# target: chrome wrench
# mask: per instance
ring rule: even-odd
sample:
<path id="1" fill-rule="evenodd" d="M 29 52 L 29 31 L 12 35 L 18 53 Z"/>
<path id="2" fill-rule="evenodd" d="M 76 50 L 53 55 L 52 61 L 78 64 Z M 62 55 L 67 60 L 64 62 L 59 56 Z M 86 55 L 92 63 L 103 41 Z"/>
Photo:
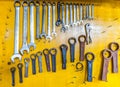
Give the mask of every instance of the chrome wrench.
<path id="1" fill-rule="evenodd" d="M 28 75 L 28 68 L 30 61 L 30 59 L 29 58 L 25 58 L 24 60 L 25 66 L 25 72 L 24 77 L 26 77 L 27 79 Z"/>
<path id="2" fill-rule="evenodd" d="M 66 3 L 66 24 L 65 25 L 66 29 L 69 29 L 68 16 L 69 18 L 68 13 L 68 3 Z"/>
<path id="3" fill-rule="evenodd" d="M 92 4 L 91 7 L 91 19 L 94 19 L 94 4 Z"/>
<path id="4" fill-rule="evenodd" d="M 79 11 L 78 13 L 79 9 L 79 4 L 76 4 L 76 12 L 77 18 L 76 16 L 77 21 L 77 25 L 80 25 L 79 16 Z"/>
<path id="5" fill-rule="evenodd" d="M 72 12 L 73 14 L 72 8 L 73 10 L 72 3 L 70 3 L 70 26 L 73 26 L 73 17 Z"/>
<path id="6" fill-rule="evenodd" d="M 79 17 L 80 23 L 83 23 L 83 7 L 81 3 L 80 5 L 80 10 L 79 8 L 80 12 L 79 10 L 80 14 L 79 12 L 80 18 Z"/>
<path id="7" fill-rule="evenodd" d="M 76 15 L 76 9 L 77 11 L 76 6 L 76 4 L 74 4 L 74 20 L 73 25 L 76 26 L 77 26 Z"/>

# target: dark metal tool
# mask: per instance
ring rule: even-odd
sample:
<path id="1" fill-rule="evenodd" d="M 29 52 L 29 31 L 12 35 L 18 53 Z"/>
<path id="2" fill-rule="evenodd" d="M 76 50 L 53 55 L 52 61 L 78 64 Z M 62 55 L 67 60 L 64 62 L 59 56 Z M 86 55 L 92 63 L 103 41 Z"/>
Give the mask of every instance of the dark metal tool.
<path id="1" fill-rule="evenodd" d="M 118 71 L 118 56 L 119 44 L 115 42 L 111 42 L 109 45 L 109 49 L 111 50 L 112 54 L 112 60 L 113 68 L 112 72 L 115 73 L 119 72 Z M 112 47 L 112 45 L 115 45 L 116 47 L 115 51 Z"/>
<path id="2" fill-rule="evenodd" d="M 63 43 L 60 47 L 60 48 L 62 52 L 62 69 L 66 69 L 66 62 L 67 58 L 66 57 L 68 46 L 64 44 Z"/>
<path id="3" fill-rule="evenodd" d="M 23 83 L 23 79 L 22 72 L 23 65 L 24 64 L 20 63 L 17 65 L 19 72 L 19 82 L 22 83 Z"/>
<path id="4" fill-rule="evenodd" d="M 10 69 L 12 76 L 12 86 L 15 86 L 15 73 L 16 69 L 17 68 L 14 67 L 10 68 Z"/>
<path id="5" fill-rule="evenodd" d="M 31 54 L 30 57 L 32 61 L 32 74 L 36 74 L 36 55 L 35 54 Z"/>
<path id="6" fill-rule="evenodd" d="M 25 72 L 24 77 L 28 77 L 28 68 L 30 60 L 29 58 L 25 58 L 24 60 L 25 66 Z"/>
<path id="7" fill-rule="evenodd" d="M 80 55 L 79 59 L 80 61 L 84 61 L 84 54 L 85 48 L 86 36 L 84 35 L 82 35 L 78 37 L 78 40 L 80 44 Z"/>
<path id="8" fill-rule="evenodd" d="M 50 72 L 51 71 L 50 67 L 50 63 L 49 54 L 49 50 L 48 49 L 44 49 L 43 51 L 44 57 L 45 55 L 46 67 L 48 72 Z"/>
<path id="9" fill-rule="evenodd" d="M 92 82 L 92 67 L 95 56 L 94 55 L 92 52 L 89 52 L 85 54 L 86 60 L 87 58 L 87 63 L 88 73 L 87 78 L 88 82 Z M 91 58 L 91 59 L 90 60 L 90 58 Z"/>
<path id="10" fill-rule="evenodd" d="M 56 72 L 56 58 L 57 50 L 54 48 L 52 48 L 51 50 L 50 48 L 50 52 L 52 60 L 52 72 Z"/>
<path id="11" fill-rule="evenodd" d="M 75 49 L 76 39 L 74 37 L 70 37 L 72 38 L 69 38 L 68 42 L 70 45 L 70 61 L 73 62 L 74 62 L 75 58 Z"/>
<path id="12" fill-rule="evenodd" d="M 82 71 L 83 69 L 83 64 L 81 62 L 77 62 L 76 64 L 76 68 L 77 70 L 75 71 Z"/>

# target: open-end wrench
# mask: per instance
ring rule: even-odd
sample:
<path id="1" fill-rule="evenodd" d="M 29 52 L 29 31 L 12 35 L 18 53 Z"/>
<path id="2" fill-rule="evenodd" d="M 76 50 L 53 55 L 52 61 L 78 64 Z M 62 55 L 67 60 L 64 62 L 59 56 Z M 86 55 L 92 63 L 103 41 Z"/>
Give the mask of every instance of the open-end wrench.
<path id="1" fill-rule="evenodd" d="M 27 79 L 28 75 L 28 68 L 30 60 L 29 58 L 25 58 L 24 60 L 25 66 L 25 72 L 24 77 L 26 77 Z"/>
<path id="2" fill-rule="evenodd" d="M 91 19 L 94 19 L 94 4 L 92 4 L 91 7 Z"/>
<path id="3" fill-rule="evenodd" d="M 17 1 L 14 3 L 15 11 L 15 21 L 14 34 L 14 53 L 12 57 L 11 56 L 11 60 L 13 63 L 15 58 L 19 58 L 20 62 L 21 60 L 22 59 L 20 54 L 19 53 L 19 32 L 20 22 L 19 24 L 20 20 L 20 7 L 21 5 L 19 1 Z"/>
<path id="4" fill-rule="evenodd" d="M 36 39 L 39 39 L 40 31 L 40 2 L 38 1 L 36 1 Z"/>
<path id="5" fill-rule="evenodd" d="M 27 33 L 28 27 L 28 2 L 27 1 L 23 1 L 22 5 L 23 7 L 23 35 L 22 40 L 23 38 L 22 43 L 22 49 L 21 47 L 20 51 L 23 56 L 24 51 L 28 51 L 26 52 L 29 53 L 29 48 L 27 44 L 27 40 L 28 38 L 27 37 L 28 33 L 27 35 L 28 31 Z"/>
<path id="6" fill-rule="evenodd" d="M 40 34 L 40 38 L 44 37 L 45 38 L 46 37 L 45 26 L 46 22 L 45 24 L 46 16 L 46 4 L 47 3 L 43 2 L 42 7 L 42 33 Z"/>
<path id="7" fill-rule="evenodd" d="M 48 49 L 44 49 L 43 51 L 44 57 L 45 55 L 46 67 L 48 72 L 50 72 L 51 71 L 50 67 L 50 63 L 49 54 L 49 50 Z"/>
<path id="8" fill-rule="evenodd" d="M 68 20 L 69 22 L 68 17 L 69 19 L 68 10 L 68 6 L 69 6 L 67 2 L 66 4 L 66 21 L 65 28 L 68 29 L 69 29 L 69 23 Z"/>
<path id="9" fill-rule="evenodd" d="M 30 47 L 28 48 L 33 47 L 34 50 L 36 47 L 36 45 L 34 39 L 34 6 L 35 4 L 33 0 L 32 1 L 31 0 L 29 4 L 30 6 L 30 42 L 28 46 Z"/>
<path id="10" fill-rule="evenodd" d="M 36 73 L 36 55 L 35 54 L 31 54 L 30 57 L 32 61 L 32 74 L 35 75 Z"/>
<path id="11" fill-rule="evenodd" d="M 55 28 L 55 16 L 56 18 L 55 13 L 55 2 L 53 2 L 52 7 L 52 34 L 51 32 L 52 36 L 55 36 L 56 38 L 57 34 Z"/>
<path id="12" fill-rule="evenodd" d="M 105 51 L 104 49 L 102 53 L 103 61 L 103 66 L 102 75 L 102 79 L 103 81 L 107 81 L 108 66 L 110 61 L 112 57 L 112 54 L 110 50 L 109 49 L 105 49 Z M 110 54 L 108 55 L 106 57 L 106 54 Z"/>
<path id="13" fill-rule="evenodd" d="M 77 17 L 76 15 L 78 14 L 76 14 L 77 12 L 76 13 L 77 7 L 76 9 L 76 4 L 74 2 L 74 20 L 73 25 L 76 26 L 77 26 L 77 19 L 76 21 Z"/>
<path id="14" fill-rule="evenodd" d="M 52 48 L 51 50 L 50 48 L 50 52 L 52 60 L 52 72 L 56 72 L 56 58 L 57 50 L 54 48 Z"/>
<path id="15" fill-rule="evenodd" d="M 78 40 L 80 44 L 80 55 L 79 60 L 84 61 L 84 54 L 85 48 L 86 36 L 84 35 L 82 35 L 78 37 Z"/>
<path id="16" fill-rule="evenodd" d="M 88 52 L 85 54 L 86 60 L 87 58 L 87 63 L 88 73 L 87 78 L 88 82 L 92 82 L 92 67 L 95 56 L 94 55 L 92 52 Z"/>
<path id="17" fill-rule="evenodd" d="M 20 63 L 17 65 L 19 72 L 19 82 L 22 83 L 23 83 L 23 79 L 22 72 L 23 65 L 24 64 Z"/>
<path id="18" fill-rule="evenodd" d="M 15 86 L 15 74 L 16 68 L 15 67 L 11 67 L 10 69 L 12 76 L 12 86 Z"/>
<path id="19" fill-rule="evenodd" d="M 80 20 L 79 15 L 79 4 L 76 4 L 76 13 L 77 17 L 76 15 L 77 23 L 77 25 L 81 25 L 80 24 L 79 18 Z"/>
<path id="20" fill-rule="evenodd" d="M 80 5 L 80 10 L 79 8 L 80 12 L 79 10 L 80 14 L 79 12 L 80 19 L 79 17 L 80 23 L 83 23 L 83 7 L 81 3 Z"/>
<path id="21" fill-rule="evenodd" d="M 40 73 L 43 72 L 42 67 L 42 52 L 38 51 L 40 52 L 37 52 L 36 56 L 38 57 L 38 61 L 39 71 Z"/>
<path id="22" fill-rule="evenodd" d="M 85 24 L 85 28 L 86 36 L 86 43 L 87 45 L 91 43 L 92 43 L 91 34 L 92 27 L 91 27 L 90 23 L 86 23 L 88 24 Z"/>
<path id="23" fill-rule="evenodd" d="M 73 10 L 72 3 L 70 3 L 70 24 L 69 24 L 72 28 L 73 24 Z"/>
<path id="24" fill-rule="evenodd" d="M 111 42 L 109 45 L 109 49 L 111 50 L 112 54 L 112 62 L 113 68 L 112 72 L 114 73 L 118 73 L 118 52 L 119 48 L 120 48 L 118 43 L 114 42 Z M 113 49 L 112 46 L 113 45 L 117 46 L 116 47 L 116 49 Z"/>
<path id="25" fill-rule="evenodd" d="M 66 69 L 66 64 L 67 60 L 66 55 L 67 57 L 67 52 L 68 46 L 64 44 L 63 43 L 60 47 L 62 54 L 62 69 Z"/>
<path id="26" fill-rule="evenodd" d="M 75 49 L 76 39 L 74 37 L 70 37 L 72 38 L 69 38 L 68 42 L 70 45 L 70 61 L 73 62 L 74 62 L 75 58 Z"/>
<path id="27" fill-rule="evenodd" d="M 57 13 L 58 17 L 56 22 L 56 26 L 60 26 L 58 25 L 62 24 L 62 22 L 60 18 L 60 7 L 61 5 L 59 1 L 57 4 Z"/>
<path id="28" fill-rule="evenodd" d="M 51 5 L 52 4 L 48 3 L 48 29 L 47 33 L 48 33 L 46 37 L 46 39 L 52 40 L 51 33 L 51 24 L 50 26 L 51 22 L 51 17 L 50 19 L 51 15 Z"/>

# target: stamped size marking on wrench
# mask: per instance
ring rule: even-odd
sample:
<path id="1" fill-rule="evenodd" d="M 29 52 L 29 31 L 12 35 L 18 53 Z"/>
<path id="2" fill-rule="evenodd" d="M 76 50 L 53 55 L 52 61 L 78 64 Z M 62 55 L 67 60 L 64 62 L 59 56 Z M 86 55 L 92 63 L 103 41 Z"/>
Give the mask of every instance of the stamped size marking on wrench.
<path id="1" fill-rule="evenodd" d="M 72 28 L 73 24 L 73 10 L 72 3 L 70 3 L 70 25 Z"/>
<path id="2" fill-rule="evenodd" d="M 68 17 L 69 19 L 68 10 L 68 6 L 69 6 L 67 2 L 66 4 L 66 21 L 65 28 L 68 29 L 69 29 L 69 23 L 68 20 L 69 22 Z"/>
<path id="3" fill-rule="evenodd" d="M 77 13 L 76 15 L 77 11 L 76 13 L 77 7 L 76 9 L 76 4 L 74 4 L 74 20 L 73 25 L 76 26 L 77 26 L 77 22 L 76 20 L 77 16 L 76 18 Z"/>
<path id="4" fill-rule="evenodd" d="M 86 36 L 84 35 L 82 35 L 78 37 L 78 40 L 80 44 L 80 55 L 79 60 L 83 61 L 84 60 L 84 56 L 85 46 Z"/>
<path id="5" fill-rule="evenodd" d="M 28 27 L 28 2 L 27 1 L 23 1 L 23 5 L 22 3 L 23 9 L 23 36 L 22 40 L 23 38 L 22 43 L 22 49 L 21 47 L 20 51 L 23 56 L 24 51 L 28 51 L 26 52 L 29 53 L 29 48 L 27 44 L 27 40 L 28 38 L 27 37 L 28 33 L 27 35 L 28 31 L 27 33 Z"/>
<path id="6" fill-rule="evenodd" d="M 113 67 L 113 71 L 112 69 L 113 73 L 118 73 L 118 56 L 119 44 L 115 42 L 111 42 L 109 45 L 109 49 L 111 50 L 112 56 L 112 60 L 113 64 L 112 62 Z M 117 46 L 116 47 L 116 49 L 113 49 L 112 46 L 113 45 Z"/>
<path id="7" fill-rule="evenodd" d="M 12 86 L 15 86 L 15 73 L 16 69 L 17 68 L 14 67 L 10 68 L 10 69 L 12 76 Z"/>
<path id="8" fill-rule="evenodd" d="M 28 77 L 28 69 L 30 61 L 30 59 L 29 58 L 25 58 L 24 60 L 25 66 L 25 72 L 24 77 L 28 78 L 26 77 Z"/>
<path id="9" fill-rule="evenodd" d="M 22 83 L 23 83 L 23 79 L 22 72 L 23 65 L 24 64 L 20 63 L 17 65 L 19 72 L 19 82 Z"/>
<path id="10" fill-rule="evenodd" d="M 30 57 L 32 61 L 32 74 L 35 75 L 36 73 L 36 55 L 35 54 L 31 54 Z"/>
<path id="11" fill-rule="evenodd" d="M 11 56 L 11 60 L 13 63 L 15 58 L 19 58 L 20 62 L 22 60 L 21 55 L 19 53 L 19 32 L 20 22 L 19 24 L 20 20 L 20 7 L 21 5 L 19 1 L 17 1 L 14 3 L 15 11 L 15 20 L 14 33 L 14 53 L 12 57 Z"/>
<path id="12" fill-rule="evenodd" d="M 92 67 L 95 56 L 94 55 L 92 52 L 89 52 L 85 54 L 86 60 L 87 58 L 87 63 L 88 73 L 87 78 L 88 82 L 92 82 Z"/>

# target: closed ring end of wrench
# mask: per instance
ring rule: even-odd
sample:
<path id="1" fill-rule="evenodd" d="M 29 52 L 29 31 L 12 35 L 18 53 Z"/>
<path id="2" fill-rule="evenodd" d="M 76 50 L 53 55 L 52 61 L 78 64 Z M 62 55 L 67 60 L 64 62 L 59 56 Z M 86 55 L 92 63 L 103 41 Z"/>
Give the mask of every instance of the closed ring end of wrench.
<path id="1" fill-rule="evenodd" d="M 20 7 L 21 5 L 20 1 L 15 1 L 14 6 L 15 7 Z"/>

